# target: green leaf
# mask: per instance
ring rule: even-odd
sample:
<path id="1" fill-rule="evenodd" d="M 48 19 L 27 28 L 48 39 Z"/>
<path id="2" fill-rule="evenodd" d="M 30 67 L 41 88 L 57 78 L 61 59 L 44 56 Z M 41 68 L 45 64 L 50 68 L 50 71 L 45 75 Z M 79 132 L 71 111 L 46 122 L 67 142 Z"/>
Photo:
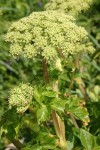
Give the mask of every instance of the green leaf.
<path id="1" fill-rule="evenodd" d="M 59 78 L 60 80 L 64 80 L 65 81 L 70 82 L 70 80 L 67 74 L 61 74 Z"/>
<path id="2" fill-rule="evenodd" d="M 6 133 L 7 138 L 11 140 L 15 138 L 16 133 L 13 127 L 9 125 L 7 128 L 7 135 Z"/>
<path id="3" fill-rule="evenodd" d="M 58 98 L 56 98 L 52 99 L 52 102 L 50 103 L 51 109 L 55 110 L 59 112 L 64 112 L 66 101 L 62 100 Z"/>
<path id="4" fill-rule="evenodd" d="M 2 136 L 3 134 L 7 134 L 7 129 L 4 129 L 2 126 L 0 129 L 0 142 L 2 140 Z"/>
<path id="5" fill-rule="evenodd" d="M 37 122 L 35 121 L 34 121 L 28 117 L 24 117 L 23 119 L 23 123 L 27 125 L 25 126 L 27 126 L 34 132 L 39 132 L 39 127 Z"/>
<path id="6" fill-rule="evenodd" d="M 89 122 L 89 118 L 87 110 L 84 108 L 78 107 L 74 109 L 69 110 L 74 114 L 74 115 L 84 122 Z"/>
<path id="7" fill-rule="evenodd" d="M 21 149 L 24 150 L 33 150 L 31 149 L 38 150 L 42 150 L 41 146 L 37 145 L 32 146 L 30 145 L 27 146 Z"/>
<path id="8" fill-rule="evenodd" d="M 72 150 L 74 146 L 74 141 L 75 141 L 74 137 L 72 133 L 71 132 L 67 139 L 67 146 L 68 150 Z"/>
<path id="9" fill-rule="evenodd" d="M 47 146 L 49 142 L 49 145 L 54 145 L 55 147 L 56 139 L 57 141 L 56 136 L 51 137 L 50 133 L 46 132 L 40 131 L 37 138 L 37 143 L 41 143 L 39 144 L 43 145 L 47 144 Z"/>
<path id="10" fill-rule="evenodd" d="M 88 132 L 83 129 L 80 129 L 80 139 L 83 146 L 84 147 L 88 150 L 92 150 L 94 147 L 95 143 L 94 136 Z"/>
<path id="11" fill-rule="evenodd" d="M 57 146 L 49 145 L 50 144 L 42 146 L 42 150 L 50 150 L 48 149 L 53 150 L 60 150 L 57 148 L 55 147 Z"/>
<path id="12" fill-rule="evenodd" d="M 22 149 L 23 150 L 49 150 L 47 149 L 54 150 L 60 150 L 60 149 L 55 147 L 55 146 L 49 144 L 47 145 L 42 145 L 44 146 L 38 145 L 37 144 L 31 147 L 27 147 Z"/>
<path id="13" fill-rule="evenodd" d="M 84 125 L 87 125 L 89 121 L 89 114 L 86 107 L 84 105 L 84 101 L 79 99 L 77 96 L 73 96 L 69 97 L 69 98 L 66 102 L 66 111 L 70 112 L 75 115 L 75 116 L 81 120 L 86 124 Z"/>
<path id="14" fill-rule="evenodd" d="M 1 119 L 4 113 L 4 108 L 2 107 L 0 107 L 0 122 L 1 120 Z"/>
<path id="15" fill-rule="evenodd" d="M 49 112 L 46 106 L 44 105 L 43 104 L 41 108 L 38 108 L 37 113 L 37 118 L 39 123 L 42 122 L 46 121 L 47 119 L 48 121 L 49 116 Z"/>
<path id="16" fill-rule="evenodd" d="M 51 97 L 55 97 L 57 95 L 52 91 L 46 91 L 42 92 L 43 97 L 44 96 Z"/>
<path id="17" fill-rule="evenodd" d="M 93 60 L 91 64 L 93 67 L 99 71 L 100 71 L 100 69 L 99 65 L 97 65 L 96 61 Z"/>
<path id="18" fill-rule="evenodd" d="M 41 93 L 38 88 L 35 87 L 34 90 L 34 98 L 41 106 L 43 99 L 43 95 L 42 97 Z"/>
<path id="19" fill-rule="evenodd" d="M 100 150 L 100 146 L 98 146 L 93 149 L 94 150 Z"/>
<path id="20" fill-rule="evenodd" d="M 0 64 L 4 66 L 9 70 L 13 72 L 18 75 L 18 72 L 11 66 L 1 60 L 0 59 Z"/>

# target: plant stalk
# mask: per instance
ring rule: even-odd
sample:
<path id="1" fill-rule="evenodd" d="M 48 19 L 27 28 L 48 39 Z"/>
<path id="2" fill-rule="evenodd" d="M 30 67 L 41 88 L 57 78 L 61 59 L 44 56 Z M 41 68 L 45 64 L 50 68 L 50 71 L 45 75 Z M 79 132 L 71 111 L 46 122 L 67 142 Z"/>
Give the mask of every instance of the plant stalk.
<path id="1" fill-rule="evenodd" d="M 65 135 L 65 126 L 64 122 L 59 116 L 56 112 L 56 111 L 53 110 L 52 115 L 53 120 L 55 129 L 56 131 L 56 133 L 59 138 L 59 143 L 60 147 L 64 150 L 67 150 L 67 143 Z M 56 97 L 58 97 L 58 81 L 59 80 L 55 81 L 53 85 L 53 89 L 56 93 Z"/>
<path id="2" fill-rule="evenodd" d="M 71 80 L 69 86 L 69 91 L 68 89 L 69 92 L 65 95 L 66 97 L 70 96 L 70 94 L 73 83 L 75 71 L 75 67 L 72 72 L 72 75 Z M 80 128 L 79 127 L 75 118 L 73 114 L 72 113 L 68 114 L 70 115 L 70 119 L 71 118 L 73 123 L 76 128 Z"/>
<path id="3" fill-rule="evenodd" d="M 54 109 L 53 111 L 52 109 L 52 116 L 53 120 L 56 133 L 57 137 L 58 135 L 59 141 L 59 146 L 60 146 L 62 150 L 67 150 L 67 144 L 65 136 L 65 127 L 64 123 L 60 118 Z M 44 57 L 42 62 L 43 68 L 43 74 L 45 83 L 48 84 L 50 82 L 49 79 L 48 71 L 47 66 L 46 60 Z M 58 97 L 58 83 L 57 81 L 54 85 L 53 90 L 54 88 L 54 90 L 57 94 Z"/>
<path id="4" fill-rule="evenodd" d="M 75 80 L 79 87 L 86 101 L 90 100 L 89 99 L 89 97 L 86 91 L 84 83 L 81 77 L 76 78 Z M 76 62 L 75 61 L 76 65 L 77 69 L 78 67 L 80 74 L 82 71 L 82 69 L 81 69 L 79 57 L 77 57 Z"/>
<path id="5" fill-rule="evenodd" d="M 15 145 L 18 150 L 22 150 L 20 149 L 24 147 L 24 146 L 19 140 L 13 139 L 11 142 Z"/>
<path id="6" fill-rule="evenodd" d="M 44 57 L 42 61 L 43 70 L 43 74 L 45 83 L 48 84 L 49 82 L 49 77 L 48 72 L 46 59 Z"/>

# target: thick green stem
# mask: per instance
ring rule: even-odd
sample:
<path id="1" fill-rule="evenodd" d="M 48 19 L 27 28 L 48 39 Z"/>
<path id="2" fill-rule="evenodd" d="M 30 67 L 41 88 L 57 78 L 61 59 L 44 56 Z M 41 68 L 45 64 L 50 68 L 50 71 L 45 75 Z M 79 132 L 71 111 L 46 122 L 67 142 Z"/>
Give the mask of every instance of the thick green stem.
<path id="1" fill-rule="evenodd" d="M 62 150 L 67 150 L 67 142 L 65 136 L 65 128 L 64 121 L 61 120 L 61 119 L 56 112 L 57 111 L 52 111 L 52 116 L 53 120 L 56 133 L 57 137 L 58 135 L 59 141 L 59 146 L 60 146 Z"/>
<path id="2" fill-rule="evenodd" d="M 61 120 L 61 119 L 57 113 L 55 113 L 57 112 L 53 110 L 52 115 L 53 120 L 55 129 L 56 131 L 56 133 L 59 138 L 59 145 L 63 150 L 67 150 L 67 143 L 65 135 L 65 125 L 63 120 Z M 58 97 L 58 81 L 59 80 L 55 81 L 53 85 L 53 89 L 56 93 L 56 97 Z"/>
<path id="3" fill-rule="evenodd" d="M 59 141 L 59 146 L 60 146 L 62 150 L 67 150 L 67 144 L 65 136 L 65 127 L 64 123 L 60 118 L 56 112 L 56 111 L 53 110 L 52 112 L 52 116 L 53 120 L 56 133 L 57 137 L 58 135 Z M 47 85 L 49 82 L 49 78 L 47 66 L 46 59 L 43 58 L 42 64 L 43 66 L 43 70 L 44 80 Z M 58 96 L 58 82 L 55 83 L 53 89 L 54 87 L 54 90 L 57 94 Z"/>
<path id="4" fill-rule="evenodd" d="M 52 111 L 52 116 L 54 125 L 56 132 L 57 136 L 60 137 L 60 128 L 57 116 L 56 111 Z"/>

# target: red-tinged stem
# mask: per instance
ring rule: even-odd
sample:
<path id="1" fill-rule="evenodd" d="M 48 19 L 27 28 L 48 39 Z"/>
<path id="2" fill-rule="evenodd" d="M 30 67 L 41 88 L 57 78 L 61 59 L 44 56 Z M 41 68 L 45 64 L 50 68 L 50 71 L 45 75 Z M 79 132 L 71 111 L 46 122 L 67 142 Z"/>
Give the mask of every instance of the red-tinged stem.
<path id="1" fill-rule="evenodd" d="M 48 72 L 46 59 L 44 57 L 42 61 L 43 69 L 43 74 L 45 83 L 48 84 L 49 82 L 49 77 Z"/>

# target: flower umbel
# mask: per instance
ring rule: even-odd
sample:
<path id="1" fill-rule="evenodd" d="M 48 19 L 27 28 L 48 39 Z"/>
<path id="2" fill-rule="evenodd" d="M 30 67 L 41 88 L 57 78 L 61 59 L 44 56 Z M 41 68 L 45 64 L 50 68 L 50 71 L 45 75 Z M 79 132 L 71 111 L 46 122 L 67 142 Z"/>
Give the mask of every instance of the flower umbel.
<path id="1" fill-rule="evenodd" d="M 16 108 L 18 113 L 22 113 L 26 111 L 28 108 L 32 100 L 33 93 L 33 89 L 30 85 L 26 84 L 20 84 L 20 85 L 13 88 L 10 92 L 9 102 L 9 106 L 11 109 L 14 105 Z"/>
<path id="2" fill-rule="evenodd" d="M 68 14 L 73 16 L 77 16 L 79 14 L 83 11 L 87 10 L 90 6 L 92 4 L 93 0 L 51 0 L 45 5 L 45 9 L 48 10 L 57 10 L 61 12 L 64 12 Z"/>
<path id="3" fill-rule="evenodd" d="M 73 56 L 74 55 L 85 52 L 91 52 L 94 50 L 91 43 L 90 43 L 88 38 L 87 33 L 83 27 L 80 27 L 75 24 L 75 19 L 72 17 L 63 13 L 62 13 L 55 11 L 44 11 L 42 12 L 33 12 L 30 16 L 23 18 L 16 22 L 12 24 L 6 36 L 6 41 L 10 42 L 11 46 L 10 48 L 10 52 L 15 58 L 19 55 L 21 55 L 28 58 L 36 58 L 39 56 L 44 57 L 47 61 L 49 63 L 56 62 L 61 55 L 60 54 L 64 55 L 64 57 L 68 59 L 69 55 Z"/>

